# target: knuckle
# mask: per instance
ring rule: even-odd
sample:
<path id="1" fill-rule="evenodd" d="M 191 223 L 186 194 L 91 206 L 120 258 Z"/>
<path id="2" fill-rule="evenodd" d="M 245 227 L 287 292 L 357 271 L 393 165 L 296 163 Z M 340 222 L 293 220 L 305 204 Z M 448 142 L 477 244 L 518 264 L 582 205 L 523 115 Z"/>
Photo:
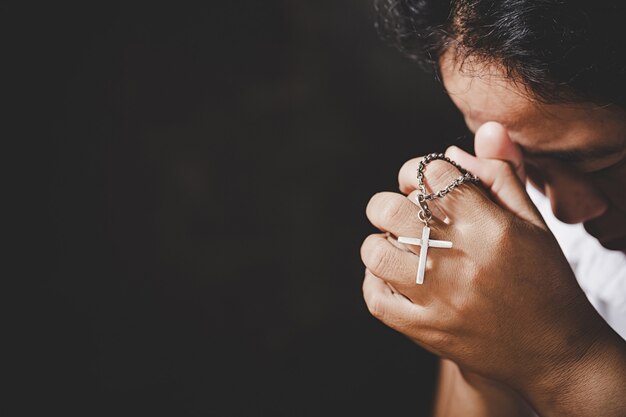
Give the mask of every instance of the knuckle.
<path id="1" fill-rule="evenodd" d="M 453 180 L 459 177 L 460 173 L 453 165 L 441 160 L 435 160 L 430 163 L 426 169 L 428 171 L 425 182 L 427 182 L 430 187 L 432 192 L 438 191 L 438 189 L 449 184 Z"/>
<path id="2" fill-rule="evenodd" d="M 389 265 L 393 264 L 393 259 L 394 257 L 390 247 L 381 240 L 377 240 L 373 242 L 368 261 L 370 265 L 367 265 L 372 271 L 379 274 L 386 275 L 385 272 L 389 269 Z"/>
<path id="3" fill-rule="evenodd" d="M 472 269 L 467 276 L 465 291 L 454 296 L 451 301 L 447 319 L 448 330 L 455 332 L 462 331 L 461 327 L 466 321 L 467 317 L 470 317 L 475 306 L 474 301 L 473 289 L 477 286 L 477 281 L 484 275 L 478 268 L 472 268 Z"/>
<path id="4" fill-rule="evenodd" d="M 377 193 L 370 197 L 370 198 L 367 204 L 366 209 L 366 213 L 369 218 L 371 218 L 376 209 L 376 206 L 383 193 Z"/>
<path id="5" fill-rule="evenodd" d="M 388 192 L 379 192 L 372 196 L 369 201 L 366 209 L 366 213 L 369 219 L 375 222 L 377 221 L 386 220 L 391 216 L 395 216 L 400 209 L 400 205 L 396 194 Z"/>
<path id="6" fill-rule="evenodd" d="M 480 283 L 489 277 L 493 275 L 493 270 L 498 259 L 511 259 L 512 256 L 516 256 L 517 250 L 513 247 L 520 231 L 515 223 L 512 219 L 503 216 L 499 219 L 494 219 L 490 227 L 489 237 L 490 245 L 490 250 L 493 255 L 487 259 L 484 259 L 480 262 L 472 269 L 474 279 L 473 283 Z"/>
<path id="7" fill-rule="evenodd" d="M 518 181 L 518 177 L 514 167 L 510 162 L 498 160 L 492 160 L 490 168 L 492 171 L 491 175 L 492 175 L 494 179 L 492 189 L 495 193 L 499 193 L 503 188 L 508 186 L 512 181 Z"/>
<path id="8" fill-rule="evenodd" d="M 412 163 L 412 160 L 407 160 L 409 161 L 404 162 L 400 168 L 399 172 L 398 173 L 398 181 L 401 182 L 404 174 L 406 174 L 411 169 L 410 167 Z"/>
<path id="9" fill-rule="evenodd" d="M 399 198 L 399 195 L 395 195 L 386 195 L 383 202 L 380 213 L 382 219 L 386 221 L 391 223 L 400 222 L 403 220 L 403 209 L 405 206 L 405 198 L 403 197 Z"/>
<path id="10" fill-rule="evenodd" d="M 495 169 L 496 175 L 504 177 L 508 177 L 516 175 L 513 167 L 510 162 L 499 160 L 494 160 Z"/>
<path id="11" fill-rule="evenodd" d="M 500 172 L 506 169 L 509 165 L 506 161 L 499 159 L 488 159 L 489 163 L 491 166 L 495 171 Z"/>
<path id="12" fill-rule="evenodd" d="M 415 171 L 419 163 L 423 158 L 419 157 L 421 158 L 414 158 L 407 161 L 402 165 L 399 171 L 398 178 L 400 182 L 405 174 L 409 178 L 410 174 L 415 173 Z"/>
<path id="13" fill-rule="evenodd" d="M 376 318 L 381 321 L 384 321 L 386 314 L 386 309 L 382 298 L 379 293 L 374 293 L 365 298 L 365 300 L 368 310 L 372 316 Z"/>
<path id="14" fill-rule="evenodd" d="M 427 343 L 431 346 L 438 350 L 449 348 L 452 339 L 451 335 L 447 332 L 443 331 L 433 331 L 428 334 Z"/>
<path id="15" fill-rule="evenodd" d="M 418 203 L 418 197 L 421 193 L 421 191 L 419 190 L 414 190 L 407 196 L 408 198 L 412 203 L 417 205 Z"/>
<path id="16" fill-rule="evenodd" d="M 502 249 L 507 247 L 509 242 L 511 241 L 511 237 L 515 234 L 515 226 L 514 222 L 510 219 L 505 217 L 494 223 L 493 240 L 497 247 Z"/>

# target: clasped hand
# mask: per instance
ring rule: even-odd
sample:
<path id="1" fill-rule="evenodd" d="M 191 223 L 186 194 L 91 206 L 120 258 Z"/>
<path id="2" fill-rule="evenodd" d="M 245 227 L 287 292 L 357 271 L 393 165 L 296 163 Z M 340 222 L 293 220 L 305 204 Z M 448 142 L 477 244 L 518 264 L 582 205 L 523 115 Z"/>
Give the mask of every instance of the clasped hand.
<path id="1" fill-rule="evenodd" d="M 374 316 L 440 357 L 452 360 L 465 370 L 502 382 L 529 396 L 559 380 L 564 380 L 599 337 L 594 331 L 600 319 L 580 288 L 559 246 L 525 191 L 521 156 L 500 125 L 490 124 L 477 133 L 477 149 L 487 149 L 475 157 L 457 148 L 449 148 L 445 154 L 479 177 L 483 187 L 465 184 L 443 198 L 429 202 L 435 217 L 430 223 L 432 239 L 453 241 L 453 249 L 429 249 L 424 285 L 414 284 L 420 248 L 401 245 L 394 239 L 400 236 L 421 236 L 423 224 L 418 220 L 419 206 L 414 202 L 418 186 L 415 174 L 420 158 L 407 162 L 400 171 L 399 180 L 401 193 L 380 193 L 373 196 L 367 207 L 367 217 L 382 233 L 370 235 L 364 241 L 361 252 L 366 271 L 363 287 L 365 302 Z M 459 176 L 459 171 L 445 161 L 434 161 L 426 169 L 425 182 L 430 191 L 438 191 Z"/>

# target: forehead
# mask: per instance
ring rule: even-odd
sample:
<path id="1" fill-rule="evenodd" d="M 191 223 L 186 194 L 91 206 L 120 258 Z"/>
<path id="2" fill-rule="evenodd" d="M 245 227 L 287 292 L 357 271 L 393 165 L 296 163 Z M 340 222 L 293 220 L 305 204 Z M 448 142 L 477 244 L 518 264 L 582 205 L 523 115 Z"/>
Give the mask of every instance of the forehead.
<path id="1" fill-rule="evenodd" d="M 510 79 L 502 68 L 494 64 L 489 65 L 465 60 L 462 64 L 453 59 L 451 53 L 445 53 L 440 60 L 441 75 L 448 94 L 463 114 L 469 128 L 474 131 L 486 121 L 497 121 L 506 127 L 512 139 L 525 148 L 542 151 L 553 151 L 624 145 L 624 131 L 623 112 L 618 112 L 589 103 L 575 104 L 546 104 L 535 101 L 523 85 Z"/>
<path id="2" fill-rule="evenodd" d="M 452 99 L 469 121 L 498 121 L 509 126 L 524 118 L 532 117 L 537 107 L 525 96 L 525 92 L 512 81 L 508 80 L 506 76 L 501 69 L 493 65 L 484 65 L 478 66 L 472 63 L 458 64 L 450 59 L 441 59 L 441 72 L 445 88 Z"/>

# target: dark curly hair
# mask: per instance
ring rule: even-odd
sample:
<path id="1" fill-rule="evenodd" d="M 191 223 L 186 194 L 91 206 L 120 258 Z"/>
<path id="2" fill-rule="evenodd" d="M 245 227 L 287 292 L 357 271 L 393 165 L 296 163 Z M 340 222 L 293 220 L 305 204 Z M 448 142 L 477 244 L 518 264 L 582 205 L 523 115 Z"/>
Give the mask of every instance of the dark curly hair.
<path id="1" fill-rule="evenodd" d="M 463 62 L 469 58 L 478 58 L 479 62 L 500 64 L 514 81 L 523 83 L 533 98 L 545 103 L 564 102 L 595 102 L 602 105 L 614 104 L 626 108 L 626 40 L 624 36 L 624 23 L 626 7 L 623 0 L 374 0 L 378 16 L 377 27 L 382 36 L 424 67 L 437 70 L 439 57 L 453 46 L 455 60 Z"/>

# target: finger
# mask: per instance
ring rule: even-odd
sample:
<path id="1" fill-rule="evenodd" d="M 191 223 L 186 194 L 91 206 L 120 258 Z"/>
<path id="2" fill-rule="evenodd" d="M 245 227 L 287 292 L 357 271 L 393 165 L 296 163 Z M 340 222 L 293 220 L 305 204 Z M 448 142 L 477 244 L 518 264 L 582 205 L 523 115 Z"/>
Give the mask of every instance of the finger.
<path id="1" fill-rule="evenodd" d="M 423 159 L 423 157 L 415 158 L 408 161 L 401 167 L 398 178 L 400 191 L 408 195 L 410 201 L 418 205 L 417 196 L 422 192 L 418 188 L 417 171 L 420 163 Z M 429 208 L 433 214 L 433 216 L 444 221 L 445 223 L 449 223 L 446 213 L 443 212 L 439 205 L 435 204 L 429 204 Z"/>
<path id="2" fill-rule="evenodd" d="M 540 227 L 545 227 L 544 223 L 539 213 L 526 192 L 525 188 L 513 166 L 507 162 L 495 159 L 488 159 L 478 158 L 464 151 L 457 147 L 453 146 L 446 151 L 446 155 L 468 169 L 480 178 L 481 182 L 490 192 L 494 200 L 497 204 L 525 220 L 534 224 Z"/>
<path id="3" fill-rule="evenodd" d="M 418 219 L 419 207 L 404 196 L 400 194 L 387 192 L 383 192 L 374 195 L 370 200 L 367 206 L 366 211 L 367 216 L 374 226 L 383 231 L 389 232 L 395 236 L 412 236 L 417 237 L 421 236 L 423 225 Z M 441 240 L 445 237 L 444 226 L 443 222 L 434 219 L 429 225 Z"/>
<path id="4" fill-rule="evenodd" d="M 415 158 L 408 161 L 401 167 L 398 177 L 399 187 L 402 193 L 408 195 L 410 201 L 415 204 L 419 204 L 416 199 L 418 191 L 417 188 L 417 171 L 419 164 L 423 158 Z M 436 204 L 431 207 L 429 207 L 433 213 L 434 216 L 445 221 L 446 217 L 445 213 L 442 212 Z"/>
<path id="5" fill-rule="evenodd" d="M 420 162 L 423 160 L 423 157 L 419 157 L 410 160 L 404 163 L 399 172 L 398 177 L 399 188 L 401 192 L 408 195 L 415 191 L 420 191 L 418 184 L 417 173 Z M 444 161 L 435 161 L 430 163 L 426 169 L 432 171 L 431 165 L 444 164 L 449 165 L 448 169 L 450 170 L 453 176 L 452 179 L 458 178 L 461 174 L 461 173 L 449 164 Z M 429 173 L 424 176 L 428 176 L 430 177 L 432 173 Z M 430 179 L 431 186 L 434 180 Z M 424 181 L 428 183 L 428 178 Z"/>
<path id="6" fill-rule="evenodd" d="M 437 207 L 443 211 L 449 219 L 453 222 L 457 221 L 467 223 L 472 223 L 482 217 L 482 212 L 481 207 L 492 204 L 489 200 L 478 187 L 470 182 L 466 182 L 455 188 L 443 198 L 435 198 L 427 202 L 431 208 Z M 441 160 L 434 160 L 427 165 L 424 171 L 423 179 L 427 193 L 435 193 L 450 187 L 452 183 L 463 175 L 460 170 L 448 162 Z M 417 188 L 417 178 L 413 182 Z"/>
<path id="7" fill-rule="evenodd" d="M 434 203 L 432 204 L 429 203 L 429 208 L 432 213 L 434 218 L 440 219 L 443 223 L 447 224 L 451 223 L 450 219 L 439 204 Z M 415 204 L 419 207 L 418 195 L 422 192 L 419 190 L 414 190 L 407 196 L 409 200 Z"/>
<path id="8" fill-rule="evenodd" d="M 400 249 L 387 239 L 387 236 L 380 234 L 367 236 L 361 247 L 361 257 L 364 264 L 373 274 L 398 288 L 402 293 L 402 289 L 408 287 L 414 287 L 419 257 L 410 251 Z"/>
<path id="9" fill-rule="evenodd" d="M 421 286 L 416 284 L 417 275 L 421 246 L 406 246 L 385 234 L 368 235 L 361 248 L 361 257 L 368 270 L 378 277 L 382 279 L 394 290 L 407 297 L 412 303 L 425 306 L 432 302 L 434 294 L 451 291 L 451 286 L 458 286 L 457 275 L 449 272 L 458 266 L 459 251 L 453 248 L 446 250 L 441 250 L 435 247 L 426 255 L 425 274 L 428 278 Z"/>
<path id="10" fill-rule="evenodd" d="M 417 177 L 417 172 L 419 164 L 422 161 L 423 157 L 414 158 L 404 163 L 399 172 L 398 177 L 399 188 L 401 192 L 407 195 L 418 188 Z"/>
<path id="11" fill-rule="evenodd" d="M 426 308 L 413 304 L 404 296 L 391 290 L 385 281 L 375 276 L 368 270 L 366 270 L 363 286 L 363 293 L 364 299 L 369 310 L 372 315 L 393 329 L 400 331 L 407 328 L 420 326 L 423 322 L 426 314 Z"/>
<path id="12" fill-rule="evenodd" d="M 474 145 L 475 147 L 475 153 L 478 158 L 503 160 L 511 164 L 522 183 L 525 183 L 526 179 L 523 156 L 521 149 L 518 145 L 512 142 L 505 127 L 499 123 L 495 122 L 488 122 L 479 127 L 476 133 Z"/>

